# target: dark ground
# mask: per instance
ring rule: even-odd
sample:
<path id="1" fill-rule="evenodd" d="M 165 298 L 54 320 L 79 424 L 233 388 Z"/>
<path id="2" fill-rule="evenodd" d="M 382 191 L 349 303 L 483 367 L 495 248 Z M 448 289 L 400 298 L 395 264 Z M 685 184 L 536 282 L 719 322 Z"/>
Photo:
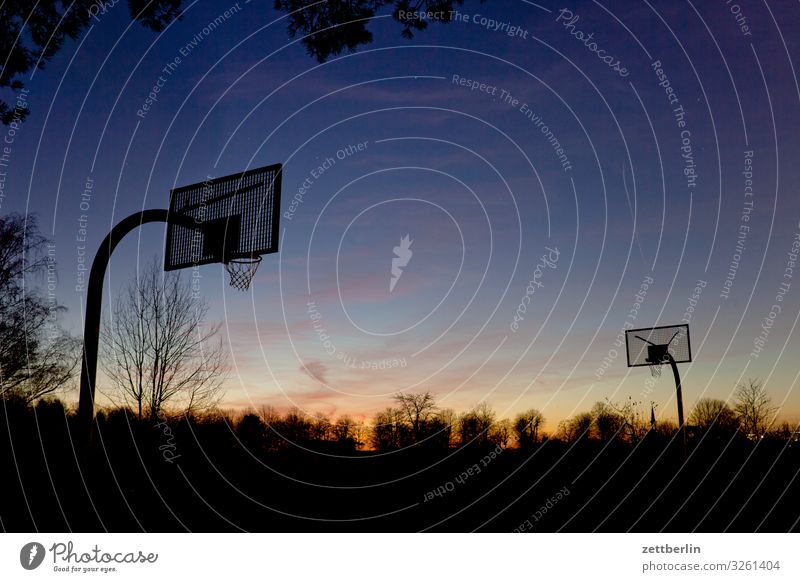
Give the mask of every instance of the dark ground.
<path id="1" fill-rule="evenodd" d="M 650 435 L 636 446 L 585 439 L 573 445 L 551 440 L 529 450 L 507 449 L 492 457 L 492 448 L 468 447 L 446 450 L 427 450 L 417 447 L 391 453 L 357 452 L 328 443 L 324 450 L 313 452 L 291 446 L 280 452 L 263 452 L 258 442 L 243 446 L 226 422 L 170 423 L 171 436 L 151 422 L 135 423 L 123 414 L 101 419 L 92 450 L 79 471 L 69 432 L 73 420 L 57 405 L 28 408 L 0 408 L 0 465 L 3 477 L 0 498 L 0 527 L 5 531 L 114 531 L 390 531 L 564 531 L 783 532 L 797 530 L 800 513 L 800 443 L 766 439 L 757 444 L 742 438 L 707 438 L 690 442 L 690 460 L 683 466 L 679 449 L 660 436 Z"/>

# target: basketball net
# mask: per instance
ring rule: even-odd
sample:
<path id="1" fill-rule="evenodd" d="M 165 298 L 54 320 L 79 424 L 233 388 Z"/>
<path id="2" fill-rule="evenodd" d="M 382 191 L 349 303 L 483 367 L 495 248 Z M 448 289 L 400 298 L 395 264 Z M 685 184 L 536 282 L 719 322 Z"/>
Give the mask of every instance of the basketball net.
<path id="1" fill-rule="evenodd" d="M 651 374 L 652 377 L 656 378 L 661 376 L 662 369 L 662 365 L 668 361 L 665 357 L 664 359 L 660 360 L 653 360 L 647 359 Z"/>
<path id="2" fill-rule="evenodd" d="M 256 257 L 231 259 L 224 263 L 225 268 L 229 275 L 230 286 L 238 290 L 243 291 L 248 289 L 262 259 L 261 255 Z"/>

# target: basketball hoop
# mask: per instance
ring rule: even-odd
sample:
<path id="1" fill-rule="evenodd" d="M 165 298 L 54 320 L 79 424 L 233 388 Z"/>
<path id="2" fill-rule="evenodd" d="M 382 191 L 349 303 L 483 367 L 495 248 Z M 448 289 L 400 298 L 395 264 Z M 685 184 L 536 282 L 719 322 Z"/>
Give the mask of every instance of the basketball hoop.
<path id="1" fill-rule="evenodd" d="M 241 291 L 247 291 L 262 259 L 260 255 L 254 257 L 231 259 L 224 263 L 225 268 L 229 275 L 230 281 L 230 286 Z"/>
<path id="2" fill-rule="evenodd" d="M 687 458 L 686 451 L 686 436 L 683 406 L 682 386 L 677 364 L 691 362 L 692 358 L 689 334 L 689 328 L 687 324 L 660 326 L 649 328 L 625 330 L 627 358 L 628 367 L 649 366 L 652 376 L 657 377 L 661 376 L 662 366 L 667 364 L 671 366 L 675 382 L 679 432 L 684 462 Z"/>

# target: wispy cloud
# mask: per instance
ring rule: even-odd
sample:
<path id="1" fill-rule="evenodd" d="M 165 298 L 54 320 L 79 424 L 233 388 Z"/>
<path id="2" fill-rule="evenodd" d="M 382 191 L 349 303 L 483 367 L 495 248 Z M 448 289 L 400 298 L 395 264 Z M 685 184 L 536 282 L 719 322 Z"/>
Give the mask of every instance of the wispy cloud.
<path id="1" fill-rule="evenodd" d="M 318 360 L 310 360 L 303 362 L 299 368 L 299 371 L 305 374 L 311 378 L 324 384 L 328 383 L 327 373 L 328 375 L 328 367 Z"/>

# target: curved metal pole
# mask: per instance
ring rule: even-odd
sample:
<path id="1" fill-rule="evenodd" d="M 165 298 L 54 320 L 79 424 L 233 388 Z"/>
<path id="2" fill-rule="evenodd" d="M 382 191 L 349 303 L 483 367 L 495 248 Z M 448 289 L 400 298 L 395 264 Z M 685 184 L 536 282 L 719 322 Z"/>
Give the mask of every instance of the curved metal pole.
<path id="1" fill-rule="evenodd" d="M 142 224 L 153 222 L 168 222 L 169 211 L 165 209 L 151 209 L 134 213 L 121 221 L 113 227 L 99 247 L 91 267 L 86 298 L 80 385 L 80 394 L 78 414 L 78 427 L 87 442 L 91 439 L 94 416 L 94 401 L 96 376 L 104 277 L 111 254 L 124 236 Z"/>
<path id="2" fill-rule="evenodd" d="M 682 391 L 682 385 L 677 365 L 672 355 L 668 351 L 665 355 L 671 366 L 675 380 L 677 401 L 679 430 L 682 441 L 684 460 L 686 457 L 686 434 L 684 418 Z"/>

